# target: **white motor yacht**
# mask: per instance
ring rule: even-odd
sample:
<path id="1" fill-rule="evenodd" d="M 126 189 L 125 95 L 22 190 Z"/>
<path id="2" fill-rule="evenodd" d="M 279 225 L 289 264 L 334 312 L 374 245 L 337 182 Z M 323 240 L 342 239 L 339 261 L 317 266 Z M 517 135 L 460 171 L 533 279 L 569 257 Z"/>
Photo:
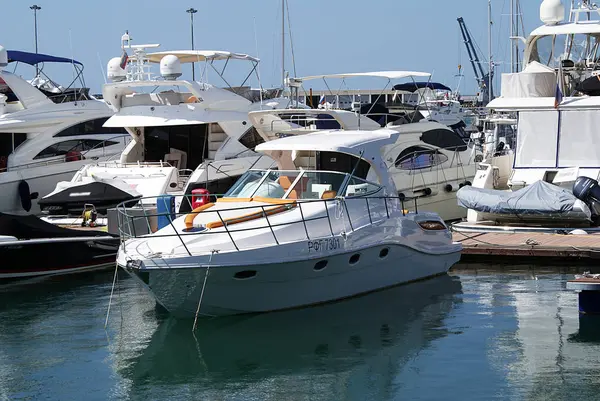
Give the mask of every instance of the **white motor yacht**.
<path id="1" fill-rule="evenodd" d="M 118 263 L 147 287 L 161 305 L 174 315 L 183 316 L 205 315 L 213 316 L 272 311 L 305 306 L 336 300 L 446 273 L 460 258 L 461 244 L 453 242 L 451 234 L 441 218 L 435 213 L 410 213 L 405 210 L 382 156 L 382 147 L 393 144 L 401 134 L 393 130 L 381 129 L 376 131 L 320 132 L 284 138 L 259 144 L 256 150 L 267 154 L 277 162 L 277 169 L 251 170 L 244 174 L 221 199 L 196 207 L 191 213 L 170 216 L 162 228 L 149 235 L 136 235 L 134 222 L 139 216 L 130 215 L 125 204 L 119 207 L 121 230 L 124 240 L 118 254 Z M 316 159 L 317 169 L 303 168 L 305 157 Z"/>
<path id="2" fill-rule="evenodd" d="M 106 160 L 124 149 L 128 141 L 127 133 L 123 129 L 102 127 L 104 123 L 113 113 L 104 102 L 88 96 L 82 74 L 83 66 L 79 61 L 49 55 L 6 50 L 0 46 L 0 188 L 3 195 L 0 201 L 0 212 L 17 214 L 40 213 L 38 199 L 53 190 L 59 181 L 70 179 L 76 171 L 89 162 Z M 72 66 L 76 70 L 78 79 L 83 83 L 83 88 L 63 88 L 44 76 L 44 65 L 48 63 L 60 63 Z M 6 70 L 6 66 L 18 64 L 36 66 L 39 72 L 33 82 L 28 82 L 15 73 Z"/>
<path id="3" fill-rule="evenodd" d="M 214 194 L 223 194 L 250 167 L 266 168 L 274 162 L 270 159 L 259 155 L 251 149 L 255 132 L 248 120 L 248 112 L 253 104 L 244 95 L 252 91 L 245 84 L 256 71 L 259 60 L 249 55 L 224 51 L 202 50 L 184 50 L 149 52 L 159 44 L 133 45 L 127 32 L 121 39 L 122 56 L 111 59 L 108 64 L 108 77 L 112 82 L 103 85 L 103 97 L 115 114 L 103 124 L 106 128 L 127 130 L 132 140 L 120 156 L 109 161 L 85 166 L 67 182 L 60 182 L 54 191 L 42 200 L 47 209 L 62 213 L 79 211 L 87 204 L 92 204 L 104 212 L 121 202 L 141 197 L 146 199 L 163 194 L 181 195 L 185 192 L 191 195 L 198 188 L 203 188 Z M 229 86 L 232 79 L 224 75 L 227 68 L 234 68 L 235 61 L 250 69 L 240 86 Z M 190 81 L 181 79 L 183 64 L 202 65 L 201 81 Z M 223 80 L 228 87 L 220 88 L 207 82 L 209 73 Z M 186 211 L 192 210 L 192 203 L 185 203 L 180 206 Z M 160 73 L 153 72 L 153 67 L 159 67 Z M 71 196 L 85 192 L 88 196 Z M 115 195 L 108 198 L 107 191 Z M 278 99 L 268 100 L 277 104 Z"/>
<path id="4" fill-rule="evenodd" d="M 376 101 L 372 104 L 360 105 L 357 101 L 354 110 L 339 109 L 334 106 L 317 109 L 297 108 L 302 104 L 293 97 L 304 80 L 335 78 L 377 77 L 387 79 L 386 87 L 394 80 L 405 78 L 430 77 L 430 73 L 409 71 L 384 71 L 365 73 L 335 74 L 290 80 L 293 103 L 287 109 L 267 109 L 249 112 L 249 119 L 264 141 L 292 135 L 298 135 L 330 129 L 341 130 L 375 130 L 385 127 L 400 132 L 395 143 L 382 148 L 383 159 L 396 186 L 398 195 L 407 200 L 407 207 L 436 212 L 446 221 L 462 219 L 466 216 L 466 210 L 457 204 L 456 195 L 458 189 L 471 183 L 476 171 L 476 158 L 481 151 L 464 130 L 464 124 L 459 124 L 460 118 L 447 119 L 446 123 L 452 123 L 452 127 L 421 117 L 419 110 L 394 112 Z M 435 83 L 413 82 L 393 86 L 399 93 L 413 93 L 419 90 L 419 96 L 423 95 L 422 89 L 448 88 Z M 428 115 L 433 116 L 436 112 L 432 109 Z M 424 107 L 428 106 L 423 98 Z"/>
<path id="5" fill-rule="evenodd" d="M 600 122 L 600 85 L 598 79 L 600 48 L 600 9 L 586 1 L 573 5 L 566 20 L 564 5 L 560 2 L 544 0 L 540 8 L 540 18 L 544 24 L 531 32 L 526 41 L 522 72 L 502 75 L 501 95 L 486 106 L 496 112 L 517 114 L 517 130 L 513 153 L 489 162 L 481 163 L 472 187 L 461 189 L 457 194 L 460 204 L 468 210 L 467 221 L 455 225 L 456 230 L 499 230 L 506 231 L 538 229 L 561 230 L 566 227 L 587 227 L 591 229 L 598 226 L 600 211 L 598 196 L 595 192 L 600 174 L 600 156 L 597 127 Z M 506 158 L 514 158 L 514 162 L 506 162 Z"/>

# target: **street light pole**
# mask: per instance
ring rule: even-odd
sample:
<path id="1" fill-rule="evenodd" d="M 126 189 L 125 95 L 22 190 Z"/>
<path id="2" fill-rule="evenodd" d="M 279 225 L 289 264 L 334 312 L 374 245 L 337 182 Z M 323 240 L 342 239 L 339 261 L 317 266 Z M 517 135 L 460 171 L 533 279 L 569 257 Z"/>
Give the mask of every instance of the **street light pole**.
<path id="1" fill-rule="evenodd" d="M 39 6 L 34 4 L 35 5 L 30 6 L 30 9 L 34 11 L 34 25 L 35 45 L 35 49 L 36 55 L 38 52 L 38 48 L 37 21 L 37 11 L 42 9 Z M 36 65 L 36 78 L 39 73 L 39 70 L 37 64 Z"/>
<path id="2" fill-rule="evenodd" d="M 190 14 L 191 22 L 191 42 L 192 50 L 194 50 L 194 15 L 199 10 L 193 9 L 195 8 L 190 8 L 185 11 Z M 194 82 L 195 80 L 195 64 L 196 63 L 192 62 L 192 78 Z"/>

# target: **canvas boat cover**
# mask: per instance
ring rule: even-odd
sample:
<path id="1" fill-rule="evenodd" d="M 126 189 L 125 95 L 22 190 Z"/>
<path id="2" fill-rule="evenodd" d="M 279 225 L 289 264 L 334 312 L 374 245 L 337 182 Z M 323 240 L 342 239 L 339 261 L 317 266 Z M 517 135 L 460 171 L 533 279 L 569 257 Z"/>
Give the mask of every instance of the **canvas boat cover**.
<path id="1" fill-rule="evenodd" d="M 114 235 L 98 230 L 82 230 L 63 228 L 47 222 L 33 215 L 13 215 L 0 212 L 0 235 L 12 236 L 22 240 L 27 239 L 55 238 L 78 237 L 105 237 Z"/>
<path id="2" fill-rule="evenodd" d="M 567 214 L 571 212 L 585 213 L 590 220 L 591 216 L 589 208 L 570 191 L 544 181 L 538 181 L 514 192 L 490 189 L 476 188 L 467 185 L 457 191 L 457 198 L 459 206 L 485 213 L 518 215 L 523 216 L 541 216 L 546 215 L 550 217 Z"/>

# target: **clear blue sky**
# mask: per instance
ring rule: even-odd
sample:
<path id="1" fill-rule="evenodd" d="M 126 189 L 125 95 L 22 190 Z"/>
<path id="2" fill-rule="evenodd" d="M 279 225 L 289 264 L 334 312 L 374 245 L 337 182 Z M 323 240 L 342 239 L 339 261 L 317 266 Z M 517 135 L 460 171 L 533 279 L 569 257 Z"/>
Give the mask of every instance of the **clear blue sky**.
<path id="1" fill-rule="evenodd" d="M 399 69 L 434 72 L 434 79 L 455 88 L 457 81 L 457 65 L 462 63 L 464 76 L 460 91 L 464 94 L 473 94 L 477 90 L 472 70 L 460 35 L 456 18 L 462 15 L 479 47 L 487 58 L 487 0 L 289 0 L 291 30 L 298 76 L 317 74 Z M 281 79 L 281 0 L 191 0 L 185 1 L 125 0 L 82 1 L 70 0 L 36 0 L 42 10 L 38 12 L 38 52 L 74 58 L 84 63 L 86 82 L 94 94 L 100 92 L 104 79 L 102 70 L 110 58 L 120 55 L 120 37 L 127 28 L 135 43 L 161 43 L 160 50 L 191 49 L 189 15 L 184 11 L 191 6 L 199 10 L 195 15 L 195 49 L 226 50 L 256 55 L 258 41 L 258 55 L 261 59 L 260 70 L 263 87 L 277 86 Z M 0 29 L 0 43 L 8 49 L 34 51 L 33 11 L 28 8 L 35 2 L 3 1 Z M 494 58 L 498 62 L 497 75 L 509 68 L 509 0 L 492 0 Z M 527 33 L 539 25 L 539 6 L 542 0 L 522 0 L 525 28 Z M 56 70 L 54 77 L 63 84 L 71 75 L 71 70 L 66 67 Z M 357 81 L 355 88 L 380 87 L 384 84 L 380 81 Z M 293 73 L 286 22 L 287 55 L 286 68 Z M 191 76 L 189 67 L 184 67 L 184 75 Z M 24 77 L 30 72 L 23 69 Z M 315 82 L 315 88 L 323 86 Z"/>

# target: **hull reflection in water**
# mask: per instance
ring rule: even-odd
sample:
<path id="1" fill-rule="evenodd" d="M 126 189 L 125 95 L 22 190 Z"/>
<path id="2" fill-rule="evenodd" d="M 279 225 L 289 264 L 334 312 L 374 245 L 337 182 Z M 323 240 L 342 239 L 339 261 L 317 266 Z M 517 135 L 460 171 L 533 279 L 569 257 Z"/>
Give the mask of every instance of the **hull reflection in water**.
<path id="1" fill-rule="evenodd" d="M 460 299 L 457 295 L 463 290 L 458 278 L 445 275 L 436 278 L 397 287 L 344 301 L 299 310 L 200 320 L 195 336 L 191 332 L 193 321 L 169 318 L 162 322 L 150 340 L 148 347 L 132 360 L 123 363 L 120 373 L 131 381 L 134 387 L 149 383 L 155 384 L 191 383 L 206 391 L 216 383 L 259 382 L 266 379 L 282 378 L 287 386 L 301 378 L 318 381 L 314 388 L 346 380 L 346 376 L 362 366 L 368 369 L 363 376 L 352 380 L 372 380 L 373 369 L 392 380 L 389 367 L 392 363 L 399 369 L 408 358 L 428 347 L 430 342 L 446 335 L 447 331 L 442 329 L 446 317 Z M 381 369 L 376 368 L 378 357 L 383 358 Z M 389 384 L 374 387 L 379 391 L 384 391 Z M 328 399 L 330 396 L 316 392 Z M 292 391 L 288 387 L 280 391 Z"/>

